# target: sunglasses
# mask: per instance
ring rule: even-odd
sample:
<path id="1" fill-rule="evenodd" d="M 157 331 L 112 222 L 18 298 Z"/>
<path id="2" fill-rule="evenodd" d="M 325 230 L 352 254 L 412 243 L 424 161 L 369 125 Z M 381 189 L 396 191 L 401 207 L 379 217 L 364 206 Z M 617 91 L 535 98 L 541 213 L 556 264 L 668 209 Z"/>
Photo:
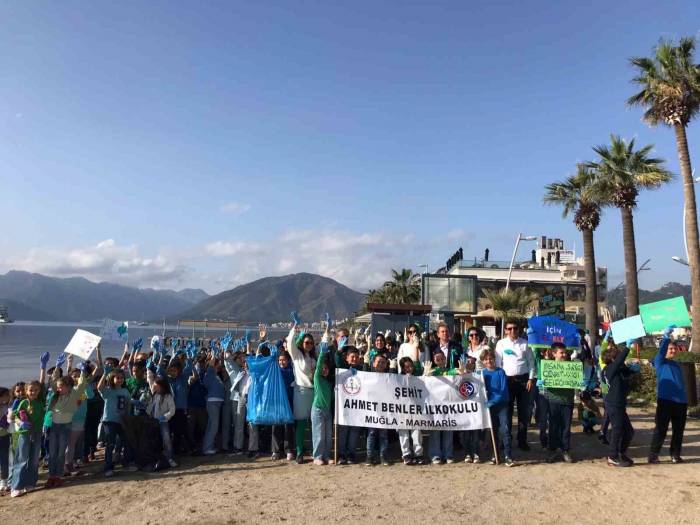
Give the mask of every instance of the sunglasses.
<path id="1" fill-rule="evenodd" d="M 414 330 L 410 330 L 409 329 L 408 334 L 415 334 L 418 333 Z"/>
<path id="2" fill-rule="evenodd" d="M 470 339 L 472 337 L 476 337 L 479 335 L 475 333 L 470 333 L 469 335 Z"/>
<path id="3" fill-rule="evenodd" d="M 313 343 L 312 341 L 308 340 L 304 340 L 303 343 L 305 345 L 307 344 L 312 345 Z"/>
<path id="4" fill-rule="evenodd" d="M 506 327 L 505 330 L 508 331 L 512 331 L 516 329 L 516 327 Z"/>

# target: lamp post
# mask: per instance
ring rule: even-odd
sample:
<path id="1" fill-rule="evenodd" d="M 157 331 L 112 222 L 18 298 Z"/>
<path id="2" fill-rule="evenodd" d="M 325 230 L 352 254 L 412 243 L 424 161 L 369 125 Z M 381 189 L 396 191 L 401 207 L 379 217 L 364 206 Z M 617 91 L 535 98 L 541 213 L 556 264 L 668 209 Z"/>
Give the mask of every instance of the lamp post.
<path id="1" fill-rule="evenodd" d="M 536 240 L 536 236 L 524 236 L 520 232 L 517 237 L 512 256 L 510 264 L 506 283 L 505 290 L 508 291 L 512 273 L 514 262 L 520 242 L 523 241 L 532 241 Z"/>

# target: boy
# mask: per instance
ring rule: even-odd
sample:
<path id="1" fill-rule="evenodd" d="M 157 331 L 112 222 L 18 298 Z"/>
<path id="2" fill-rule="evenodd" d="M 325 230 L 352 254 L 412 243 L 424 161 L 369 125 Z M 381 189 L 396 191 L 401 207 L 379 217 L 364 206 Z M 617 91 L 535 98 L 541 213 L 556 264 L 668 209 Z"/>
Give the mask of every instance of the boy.
<path id="1" fill-rule="evenodd" d="M 380 462 L 385 466 L 390 466 L 391 464 L 388 459 L 388 430 L 380 428 L 368 428 L 366 444 L 367 453 L 366 462 L 366 466 L 373 466 Z M 371 369 L 369 362 L 370 356 L 369 351 L 365 353 L 363 371 L 378 373 L 388 373 L 388 362 L 384 354 L 377 354 L 374 358 Z M 375 452 L 377 445 L 377 441 L 379 441 L 379 459 Z"/>
<path id="2" fill-rule="evenodd" d="M 431 458 L 432 464 L 437 465 L 444 463 L 450 464 L 454 463 L 453 446 L 453 431 L 431 431 L 429 438 L 429 453 Z M 454 368 L 446 368 L 447 360 L 445 354 L 438 348 L 433 355 L 433 362 L 426 362 L 424 366 L 424 376 L 451 376 L 458 375 L 459 371 Z"/>
<path id="3" fill-rule="evenodd" d="M 354 464 L 356 461 L 355 453 L 357 445 L 357 440 L 360 431 L 360 427 L 338 425 L 337 429 L 338 435 L 338 465 Z M 362 370 L 359 350 L 353 346 L 343 346 L 339 349 L 344 351 L 345 359 L 340 351 L 335 352 L 335 366 L 339 369 L 343 369 Z"/>
<path id="4" fill-rule="evenodd" d="M 504 460 L 506 467 L 511 467 L 515 464 L 511 456 L 511 438 L 508 427 L 509 413 L 509 394 L 507 378 L 503 369 L 496 367 L 496 355 L 494 351 L 490 349 L 486 349 L 481 354 L 481 360 L 484 367 L 482 371 L 488 399 L 487 406 L 490 411 L 492 426 L 492 432 L 498 432 L 505 458 Z M 497 464 L 497 457 L 491 459 L 492 464 Z"/>
<path id="5" fill-rule="evenodd" d="M 549 434 L 548 447 L 550 454 L 547 462 L 554 462 L 558 459 L 560 454 L 564 461 L 568 463 L 573 463 L 573 459 L 570 454 L 570 439 L 575 390 L 570 388 L 548 388 L 539 380 L 540 393 L 546 398 L 548 405 L 548 418 Z M 568 357 L 565 345 L 559 342 L 554 342 L 549 349 L 555 361 L 567 361 Z"/>

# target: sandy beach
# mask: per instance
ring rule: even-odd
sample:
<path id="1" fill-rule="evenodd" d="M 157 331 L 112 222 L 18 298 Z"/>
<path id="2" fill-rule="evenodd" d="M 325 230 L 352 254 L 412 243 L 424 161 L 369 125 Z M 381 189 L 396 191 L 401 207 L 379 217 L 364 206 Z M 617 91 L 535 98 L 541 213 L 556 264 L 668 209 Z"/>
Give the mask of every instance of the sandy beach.
<path id="1" fill-rule="evenodd" d="M 573 426 L 572 448 L 576 464 L 545 464 L 546 454 L 537 447 L 529 452 L 516 454 L 517 467 L 464 464 L 408 467 L 397 463 L 390 467 L 296 465 L 263 457 L 251 462 L 244 457 L 221 455 L 210 458 L 184 458 L 180 467 L 165 472 L 148 474 L 119 472 L 109 480 L 100 474 L 101 461 L 90 466 L 86 474 L 69 480 L 61 489 L 39 490 L 20 498 L 0 497 L 0 514 L 4 524 L 49 523 L 105 520 L 109 523 L 301 523 L 305 522 L 408 523 L 471 521 L 478 523 L 578 523 L 582 524 L 653 523 L 697 523 L 700 519 L 700 421 L 689 419 L 685 437 L 684 464 L 674 466 L 665 454 L 659 466 L 645 464 L 653 425 L 653 411 L 634 409 L 633 418 L 636 434 L 630 452 L 638 465 L 625 469 L 608 467 L 603 460 L 605 449 L 594 436 L 583 435 L 578 424 Z M 530 443 L 536 442 L 536 432 L 530 431 Z"/>

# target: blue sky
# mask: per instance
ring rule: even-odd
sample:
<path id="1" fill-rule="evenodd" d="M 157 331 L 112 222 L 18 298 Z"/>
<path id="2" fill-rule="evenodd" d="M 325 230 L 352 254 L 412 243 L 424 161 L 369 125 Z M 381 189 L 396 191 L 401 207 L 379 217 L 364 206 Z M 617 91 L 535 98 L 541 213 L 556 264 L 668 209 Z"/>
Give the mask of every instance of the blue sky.
<path id="1" fill-rule="evenodd" d="M 628 109 L 624 102 L 634 89 L 628 57 L 649 54 L 658 39 L 700 34 L 700 3 L 692 1 L 643 1 L 629 2 L 187 2 L 6 2 L 1 5 L 0 64 L 0 204 L 5 222 L 0 240 L 0 270 L 23 269 L 55 275 L 77 275 L 134 285 L 179 288 L 195 285 L 213 293 L 262 276 L 304 271 L 323 273 L 360 290 L 380 284 L 392 267 L 439 266 L 461 245 L 468 256 L 480 256 L 488 246 L 494 259 L 508 259 L 517 233 L 564 238 L 581 253 L 581 236 L 558 209 L 541 206 L 544 185 L 572 173 L 576 162 L 592 158 L 591 146 L 606 142 L 611 131 L 652 144 L 674 172 L 679 172 L 673 132 L 643 125 L 640 109 Z M 688 282 L 687 269 L 670 260 L 671 255 L 683 255 L 681 183 L 677 180 L 664 189 L 640 196 L 636 222 L 639 264 L 650 257 L 652 271 L 642 272 L 641 285 L 650 289 L 670 280 Z M 624 279 L 619 212 L 608 210 L 597 234 L 598 263 L 609 267 L 611 287 Z M 700 121 L 688 128 L 692 159 L 698 164 Z"/>

